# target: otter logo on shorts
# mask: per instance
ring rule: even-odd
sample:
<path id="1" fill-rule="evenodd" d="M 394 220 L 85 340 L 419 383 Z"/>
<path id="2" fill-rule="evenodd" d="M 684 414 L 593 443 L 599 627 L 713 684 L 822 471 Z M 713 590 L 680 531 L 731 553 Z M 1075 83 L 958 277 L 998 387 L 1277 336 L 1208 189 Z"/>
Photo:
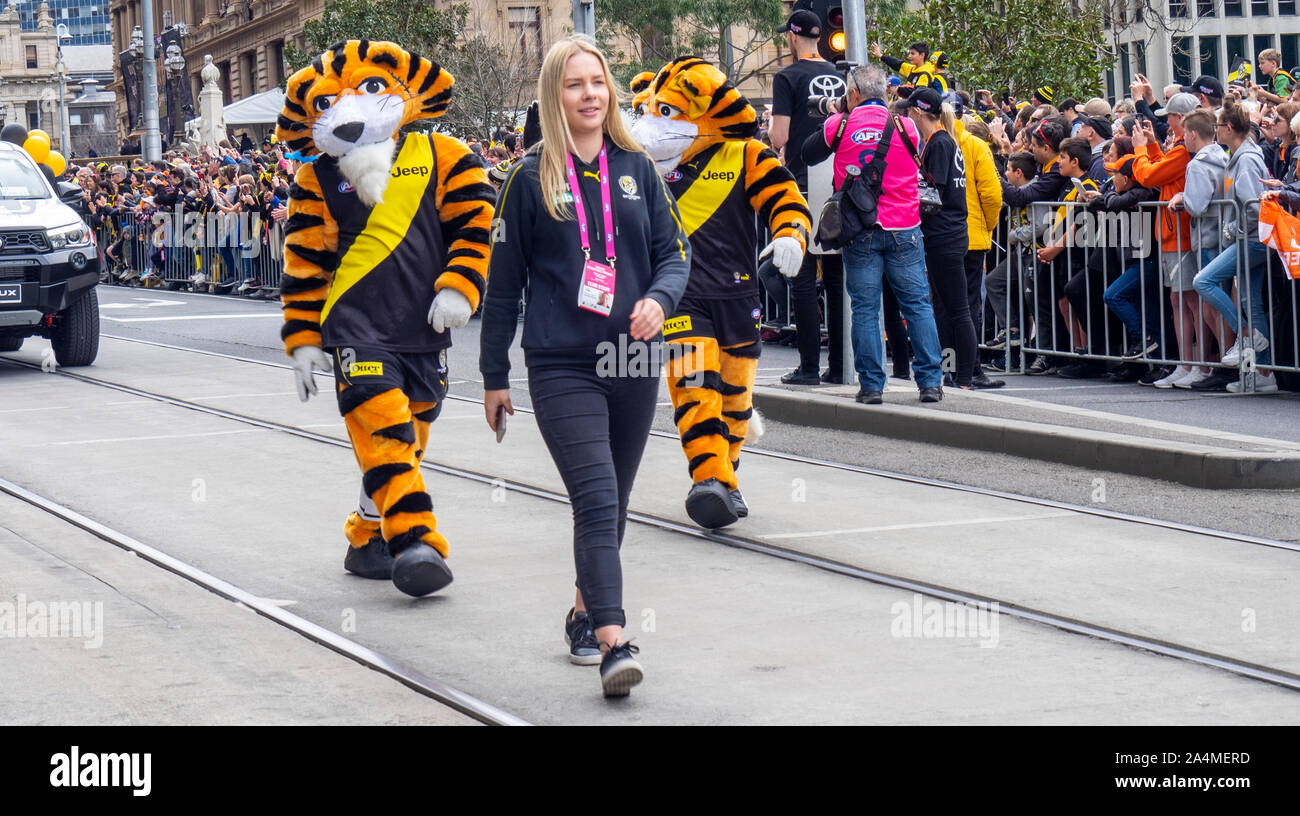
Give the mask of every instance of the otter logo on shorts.
<path id="1" fill-rule="evenodd" d="M 665 335 L 673 333 L 678 333 L 692 330 L 692 324 L 691 317 L 687 314 L 664 321 L 663 332 Z"/>
<path id="2" fill-rule="evenodd" d="M 383 376 L 383 366 L 382 362 L 353 362 L 350 367 L 348 373 L 350 377 L 363 376 Z"/>

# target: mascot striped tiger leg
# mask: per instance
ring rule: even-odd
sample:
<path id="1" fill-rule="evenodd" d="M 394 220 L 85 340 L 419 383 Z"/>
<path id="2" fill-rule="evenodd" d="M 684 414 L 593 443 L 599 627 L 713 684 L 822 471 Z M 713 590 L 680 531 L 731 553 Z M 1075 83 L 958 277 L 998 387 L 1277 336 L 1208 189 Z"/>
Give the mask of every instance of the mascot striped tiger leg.
<path id="1" fill-rule="evenodd" d="M 743 445 L 752 435 L 755 439 L 762 434 L 761 423 L 753 406 L 753 388 L 761 346 L 757 341 L 729 346 L 720 350 L 720 376 L 725 388 L 722 398 L 722 417 L 728 428 L 729 450 L 729 460 L 735 482 L 731 495 L 737 515 L 742 518 L 748 516 L 748 507 L 740 493 L 736 473 L 740 465 L 740 455 Z"/>
<path id="2" fill-rule="evenodd" d="M 678 315 L 665 322 L 665 340 L 667 344 L 667 380 L 677 426 L 693 484 L 686 500 L 687 514 L 700 526 L 711 529 L 727 526 L 738 519 L 731 494 L 738 488 L 733 465 L 732 447 L 744 441 L 734 436 L 724 416 L 729 401 L 734 403 L 748 389 L 726 380 L 723 374 L 723 355 L 716 338 L 707 333 L 707 320 L 696 314 Z"/>

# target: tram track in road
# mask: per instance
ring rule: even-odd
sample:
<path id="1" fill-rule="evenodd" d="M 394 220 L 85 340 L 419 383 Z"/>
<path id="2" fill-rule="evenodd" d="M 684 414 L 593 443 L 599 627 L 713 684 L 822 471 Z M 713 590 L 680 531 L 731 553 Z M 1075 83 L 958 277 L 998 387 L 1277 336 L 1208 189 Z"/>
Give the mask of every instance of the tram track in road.
<path id="1" fill-rule="evenodd" d="M 886 587 L 921 594 L 937 600 L 967 605 L 995 607 L 1001 615 L 1063 631 L 1224 671 L 1300 692 L 1300 674 L 1019 604 L 949 586 L 873 570 L 730 533 L 702 530 L 671 518 L 630 510 L 628 516 L 634 523 Z M 804 464 L 1010 500 L 1248 544 L 1294 551 L 1300 550 L 1296 544 L 1129 515 L 946 482 L 771 451 L 753 450 L 748 453 Z M 60 376 L 168 405 L 341 448 L 350 448 L 349 441 L 320 433 L 68 371 L 58 371 Z M 568 497 L 549 488 L 425 460 L 423 469 L 566 505 Z M 281 368 L 280 364 L 146 341 L 131 341 Z M 290 627 L 313 639 L 339 637 L 304 620 L 302 624 L 320 631 L 313 633 Z M 38 364 L 0 356 L 0 362 L 40 371 Z M 272 607 L 261 613 L 278 622 L 284 610 Z M 434 692 L 390 674 L 420 692 L 439 699 Z M 164 561 L 172 558 L 154 549 L 158 565 L 171 569 Z M 4 481 L 0 479 L 0 490 L 16 495 Z M 338 651 L 337 645 L 324 639 L 317 641 Z M 83 527 L 93 534 L 112 541 L 93 528 Z M 479 402 L 468 397 L 448 397 L 471 403 Z M 677 438 L 670 434 L 654 431 L 655 436 Z M 424 684 L 435 691 L 434 680 Z"/>
<path id="2" fill-rule="evenodd" d="M 231 602 L 236 603 L 277 624 L 290 630 L 315 643 L 392 679 L 421 695 L 487 725 L 531 725 L 526 720 L 454 688 L 396 660 L 322 627 L 176 557 L 169 555 L 122 532 L 87 517 L 47 497 L 39 495 L 0 476 L 0 492 L 32 506 L 110 544 L 132 553 L 149 563 L 187 580 Z"/>
<path id="3" fill-rule="evenodd" d="M 914 485 L 938 488 L 1108 519 L 1277 549 L 1300 552 L 1300 541 L 1285 541 L 1116 511 L 1094 506 L 1076 504 L 988 488 L 822 459 L 784 452 L 746 446 L 745 454 L 861 475 L 877 477 Z M 110 339 L 209 356 L 285 370 L 293 370 L 288 364 L 153 341 L 113 335 L 102 335 Z M 482 399 L 448 393 L 447 399 L 482 406 Z M 653 430 L 650 436 L 678 441 L 677 433 Z M 532 409 L 516 406 L 515 411 L 532 414 Z M 331 380 L 333 375 L 321 373 L 317 375 Z M 92 378 L 87 378 L 95 382 L 103 382 Z"/>

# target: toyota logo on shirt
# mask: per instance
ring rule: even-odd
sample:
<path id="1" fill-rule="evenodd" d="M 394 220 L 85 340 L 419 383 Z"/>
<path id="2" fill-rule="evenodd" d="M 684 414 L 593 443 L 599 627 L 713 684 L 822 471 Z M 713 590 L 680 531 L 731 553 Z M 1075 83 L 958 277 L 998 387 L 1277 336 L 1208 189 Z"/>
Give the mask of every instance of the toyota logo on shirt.
<path id="1" fill-rule="evenodd" d="M 845 91 L 844 81 L 838 75 L 832 74 L 814 76 L 809 83 L 809 94 L 813 96 L 839 96 Z"/>

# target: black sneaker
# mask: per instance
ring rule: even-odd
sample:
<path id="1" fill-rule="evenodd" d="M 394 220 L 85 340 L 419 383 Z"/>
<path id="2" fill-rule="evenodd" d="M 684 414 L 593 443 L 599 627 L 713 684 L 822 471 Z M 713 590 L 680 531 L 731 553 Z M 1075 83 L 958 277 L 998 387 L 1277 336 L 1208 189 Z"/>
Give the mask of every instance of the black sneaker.
<path id="1" fill-rule="evenodd" d="M 361 577 L 373 579 L 391 579 L 395 560 L 388 550 L 387 545 L 381 535 L 376 535 L 360 548 L 349 546 L 344 563 L 345 570 Z"/>
<path id="2" fill-rule="evenodd" d="M 793 385 L 821 385 L 821 380 L 819 372 L 814 370 L 810 372 L 806 371 L 801 368 L 796 369 L 780 378 L 782 383 Z"/>
<path id="3" fill-rule="evenodd" d="M 920 401 L 924 403 L 937 403 L 943 399 L 943 392 L 942 387 L 935 386 L 920 389 Z"/>
<path id="4" fill-rule="evenodd" d="M 1058 376 L 1068 379 L 1092 379 L 1103 378 L 1106 374 L 1105 365 L 1101 362 L 1089 360 L 1081 360 L 1060 368 L 1057 372 Z"/>
<path id="5" fill-rule="evenodd" d="M 1144 376 L 1147 367 L 1140 364 L 1132 363 L 1123 363 L 1114 369 L 1107 378 L 1111 383 L 1132 383 L 1137 382 Z"/>
<path id="6" fill-rule="evenodd" d="M 883 392 L 879 390 L 860 390 L 858 394 L 855 396 L 855 400 L 860 403 L 870 405 L 878 405 L 883 403 Z"/>
<path id="7" fill-rule="evenodd" d="M 598 641 L 590 624 L 589 617 L 586 612 L 576 612 L 576 608 L 571 608 L 565 619 L 565 641 L 569 648 L 569 661 L 576 665 L 598 665 L 602 659 Z"/>
<path id="8" fill-rule="evenodd" d="M 734 509 L 738 518 L 743 518 L 747 517 L 749 513 L 749 509 L 739 489 L 729 491 L 732 500 Z"/>
<path id="9" fill-rule="evenodd" d="M 1171 373 L 1172 368 L 1164 366 L 1153 366 L 1146 374 L 1137 380 L 1138 384 L 1142 385 L 1151 386 L 1157 381 L 1163 379 Z"/>
<path id="10" fill-rule="evenodd" d="M 972 377 L 971 384 L 972 388 L 978 390 L 1000 388 L 1006 385 L 1005 380 L 997 379 L 990 379 L 986 373 L 981 369 L 976 371 Z"/>
<path id="11" fill-rule="evenodd" d="M 695 523 L 706 529 L 716 529 L 735 523 L 739 517 L 735 508 L 728 488 L 718 480 L 711 478 L 693 485 L 685 501 L 685 508 L 688 515 Z"/>
<path id="12" fill-rule="evenodd" d="M 1021 343 L 1018 329 L 1011 329 L 1009 333 L 1005 328 L 996 335 L 994 339 L 987 344 L 986 348 L 995 351 L 1002 351 L 1009 345 L 1013 348 L 1019 347 Z"/>
<path id="13" fill-rule="evenodd" d="M 397 588 L 408 595 L 419 597 L 438 591 L 452 582 L 452 574 L 445 560 L 437 550 L 422 541 L 408 546 L 398 554 L 394 562 L 392 574 L 392 581 Z"/>
<path id="14" fill-rule="evenodd" d="M 1237 370 L 1217 369 L 1214 373 L 1192 385 L 1191 390 L 1199 392 L 1227 392 L 1228 384 L 1240 381 Z"/>
<path id="15" fill-rule="evenodd" d="M 843 379 L 842 372 L 832 369 L 828 369 L 822 373 L 820 379 L 822 383 L 829 384 L 841 384 Z"/>
<path id="16" fill-rule="evenodd" d="M 600 670 L 603 693 L 605 697 L 621 697 L 629 695 L 631 689 L 643 680 L 643 668 L 633 656 L 639 652 L 639 648 L 629 641 L 606 649 L 602 657 Z"/>
<path id="17" fill-rule="evenodd" d="M 981 368 L 986 371 L 997 373 L 1007 373 L 1006 357 L 1000 355 L 987 362 L 982 364 Z"/>
<path id="18" fill-rule="evenodd" d="M 1049 358 L 1044 355 L 1039 355 L 1025 373 L 1031 376 L 1047 376 L 1056 374 L 1058 370 L 1056 366 L 1050 362 Z"/>
<path id="19" fill-rule="evenodd" d="M 1123 354 L 1122 359 L 1126 361 L 1134 361 L 1146 356 L 1151 353 L 1155 352 L 1159 347 L 1159 343 L 1148 337 L 1145 341 L 1134 341 Z"/>

